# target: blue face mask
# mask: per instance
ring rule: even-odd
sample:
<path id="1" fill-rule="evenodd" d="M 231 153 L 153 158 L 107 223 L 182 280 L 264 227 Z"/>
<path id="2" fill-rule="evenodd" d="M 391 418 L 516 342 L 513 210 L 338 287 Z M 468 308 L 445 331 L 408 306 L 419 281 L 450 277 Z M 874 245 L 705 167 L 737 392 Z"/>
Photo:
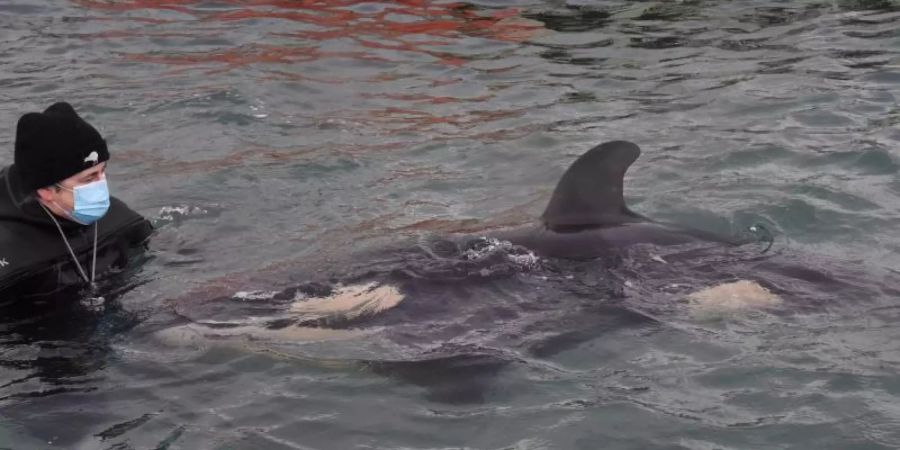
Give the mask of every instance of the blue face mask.
<path id="1" fill-rule="evenodd" d="M 103 217 L 109 209 L 110 203 L 110 199 L 108 187 L 106 178 L 70 189 L 60 185 L 57 186 L 70 191 L 74 193 L 74 208 L 70 215 L 73 220 L 83 225 L 90 225 Z"/>

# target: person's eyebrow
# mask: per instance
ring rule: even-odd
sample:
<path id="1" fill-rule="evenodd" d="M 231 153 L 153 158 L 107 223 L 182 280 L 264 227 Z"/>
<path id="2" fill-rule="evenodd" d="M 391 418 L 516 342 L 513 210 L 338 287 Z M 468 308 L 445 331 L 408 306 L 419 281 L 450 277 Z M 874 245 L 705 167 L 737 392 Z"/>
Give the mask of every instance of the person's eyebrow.
<path id="1" fill-rule="evenodd" d="M 91 178 L 98 177 L 102 172 L 103 174 L 103 167 L 101 167 L 101 170 L 93 171 L 84 175 L 78 179 L 80 182 L 84 182 L 91 179 Z"/>

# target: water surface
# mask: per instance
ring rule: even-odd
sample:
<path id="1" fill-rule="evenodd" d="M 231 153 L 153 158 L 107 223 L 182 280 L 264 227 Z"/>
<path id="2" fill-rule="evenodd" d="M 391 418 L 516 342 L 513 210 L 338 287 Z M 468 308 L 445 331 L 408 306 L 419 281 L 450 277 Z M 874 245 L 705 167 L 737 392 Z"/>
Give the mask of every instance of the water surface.
<path id="1" fill-rule="evenodd" d="M 110 181 L 115 193 L 159 227 L 146 259 L 115 286 L 101 312 L 79 307 L 35 317 L 4 313 L 0 378 L 0 449 L 565 448 L 896 448 L 900 443 L 897 293 L 890 289 L 899 269 L 900 113 L 900 5 L 890 0 L 633 2 L 629 1 L 366 1 L 8 0 L 0 5 L 0 109 L 2 164 L 11 163 L 15 122 L 21 114 L 66 99 L 105 134 L 111 147 Z M 379 249 L 437 235 L 526 223 L 539 215 L 559 176 L 575 157 L 602 140 L 631 139 L 645 151 L 626 178 L 627 202 L 644 215 L 729 234 L 760 223 L 779 235 L 774 250 L 787 260 L 852 282 L 854 294 L 802 292 L 815 305 L 699 323 L 662 306 L 653 322 L 610 306 L 622 294 L 607 272 L 576 264 L 507 271 L 486 279 L 476 270 L 455 283 L 407 287 L 443 308 L 427 309 L 430 329 L 400 308 L 370 324 L 385 327 L 376 338 L 333 341 L 163 345 L 152 332 L 179 320 L 245 320 L 252 307 L 211 307 L 239 292 L 274 291 L 335 276 L 381 276 L 402 262 L 377 260 Z M 653 272 L 666 282 L 692 272 Z M 663 289 L 647 276 L 637 289 Z M 263 298 L 258 314 L 274 314 Z"/>

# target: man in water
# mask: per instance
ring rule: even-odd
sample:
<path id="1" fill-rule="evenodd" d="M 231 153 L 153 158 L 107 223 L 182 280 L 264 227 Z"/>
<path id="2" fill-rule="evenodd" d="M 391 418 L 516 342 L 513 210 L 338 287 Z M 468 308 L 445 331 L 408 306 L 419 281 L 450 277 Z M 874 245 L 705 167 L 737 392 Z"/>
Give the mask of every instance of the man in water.
<path id="1" fill-rule="evenodd" d="M 40 298 L 93 286 L 103 273 L 127 265 L 131 249 L 144 246 L 152 230 L 150 223 L 119 200 L 109 195 L 106 174 L 109 152 L 105 141 L 96 129 L 80 117 L 69 103 L 60 102 L 52 105 L 42 113 L 27 113 L 19 119 L 16 130 L 14 164 L 0 171 L 0 298 Z"/>

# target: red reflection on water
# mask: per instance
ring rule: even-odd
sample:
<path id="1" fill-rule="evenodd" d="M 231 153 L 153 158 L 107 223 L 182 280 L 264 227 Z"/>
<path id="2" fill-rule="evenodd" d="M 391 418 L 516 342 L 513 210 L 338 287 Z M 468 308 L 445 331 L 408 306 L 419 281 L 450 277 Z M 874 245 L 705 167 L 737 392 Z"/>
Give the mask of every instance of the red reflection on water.
<path id="1" fill-rule="evenodd" d="M 525 110 L 493 110 L 489 104 L 494 94 L 487 91 L 455 97 L 452 89 L 440 89 L 462 81 L 457 72 L 428 69 L 428 76 L 416 67 L 427 65 L 454 67 L 467 65 L 477 49 L 461 49 L 456 44 L 468 37 L 515 41 L 527 39 L 543 25 L 522 18 L 517 8 L 487 9 L 458 2 L 441 4 L 431 0 L 400 0 L 382 3 L 359 0 L 216 0 L 217 8 L 209 8 L 207 0 L 71 0 L 76 4 L 94 11 L 106 12 L 99 20 L 122 21 L 121 29 L 105 30 L 83 36 L 87 39 L 155 38 L 137 43 L 142 52 L 120 53 L 129 61 L 161 65 L 171 77 L 199 69 L 207 75 L 253 67 L 255 81 L 282 80 L 328 84 L 367 85 L 358 96 L 372 100 L 372 105 L 321 114 L 351 121 L 360 129 L 384 136 L 401 135 L 402 144 L 390 144 L 381 148 L 359 145 L 356 150 L 382 151 L 412 145 L 409 135 L 421 135 L 424 141 L 457 137 L 461 134 L 486 140 L 513 138 L 528 132 L 521 123 L 497 125 L 492 123 L 523 115 Z M 214 170 L 247 162 L 243 150 L 215 161 L 180 163 L 178 167 L 166 167 L 173 172 Z M 317 61 L 340 60 L 379 64 L 358 71 L 316 66 Z M 302 157 L 302 152 L 279 149 L 249 162 L 261 164 L 278 157 Z M 132 20 L 160 21 L 159 16 L 166 18 L 164 26 L 134 27 Z M 396 81 L 415 77 L 414 89 L 399 91 Z M 158 38 L 174 38 L 168 45 L 157 45 Z M 451 113 L 434 105 L 455 105 Z M 239 43 L 227 44 L 233 35 Z M 470 38 L 467 48 L 479 41 Z M 210 50 L 197 51 L 198 44 Z M 247 43 L 247 35 L 256 37 Z M 162 167 L 170 163 L 158 161 Z"/>
<path id="2" fill-rule="evenodd" d="M 199 63 L 225 63 L 231 68 L 260 63 L 273 64 L 283 64 L 313 61 L 324 58 L 347 58 L 361 60 L 387 61 L 386 59 L 364 52 L 326 52 L 310 47 L 292 47 L 263 44 L 254 44 L 229 49 L 199 54 L 127 54 L 126 58 L 133 61 L 149 62 L 173 65 L 195 65 Z"/>
<path id="3" fill-rule="evenodd" d="M 227 0 L 219 2 L 237 9 L 220 12 L 197 8 L 201 0 L 129 0 L 121 1 L 87 0 L 73 0 L 77 5 L 90 9 L 120 12 L 143 10 L 169 10 L 189 15 L 206 23 L 215 24 L 264 19 L 275 19 L 315 26 L 314 30 L 269 33 L 276 37 L 292 37 L 302 42 L 268 45 L 238 46 L 213 52 L 169 54 L 132 54 L 127 57 L 133 60 L 173 65 L 202 65 L 210 63 L 226 63 L 232 68 L 253 64 L 284 64 L 327 58 L 349 58 L 365 60 L 386 60 L 367 52 L 317 52 L 309 50 L 309 43 L 335 39 L 351 39 L 364 49 L 389 50 L 430 55 L 438 62 L 452 66 L 463 65 L 466 61 L 466 57 L 437 51 L 432 48 L 450 43 L 449 38 L 468 35 L 505 40 L 523 40 L 541 26 L 535 22 L 510 20 L 519 17 L 518 9 L 480 10 L 463 3 L 436 4 L 428 0 L 398 0 L 374 13 L 358 12 L 351 8 L 374 3 L 362 0 L 299 1 L 283 0 Z M 221 29 L 208 30 L 204 32 L 221 33 Z M 107 37 L 117 37 L 114 33 Z"/>

